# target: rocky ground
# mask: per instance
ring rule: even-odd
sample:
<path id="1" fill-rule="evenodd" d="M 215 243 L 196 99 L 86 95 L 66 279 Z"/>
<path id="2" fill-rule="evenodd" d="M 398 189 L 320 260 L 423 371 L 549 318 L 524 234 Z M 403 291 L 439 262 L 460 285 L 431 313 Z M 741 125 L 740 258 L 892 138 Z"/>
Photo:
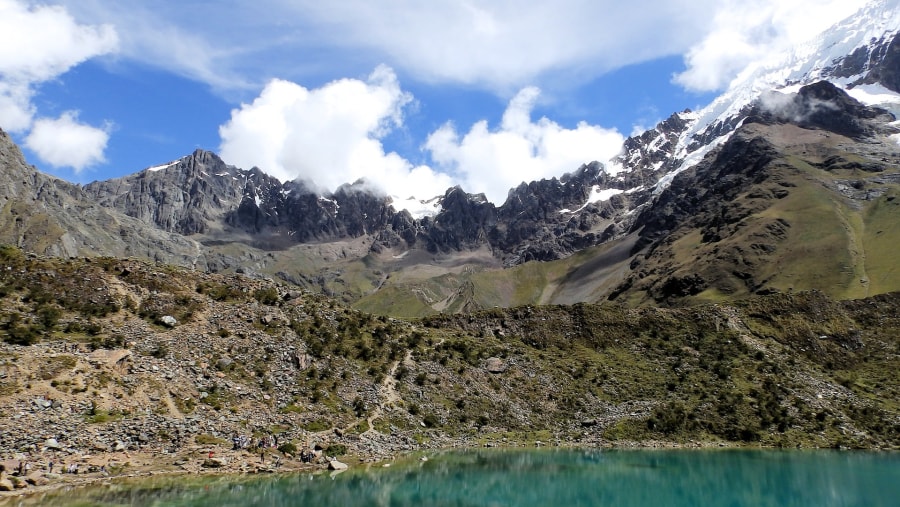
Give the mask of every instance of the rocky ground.
<path id="1" fill-rule="evenodd" d="M 314 469 L 390 461 L 411 452 L 451 447 L 544 445 L 633 446 L 741 446 L 897 448 L 900 423 L 897 410 L 900 324 L 896 294 L 841 304 L 818 294 L 775 295 L 731 305 L 711 305 L 678 310 L 628 309 L 613 306 L 527 307 L 409 321 L 360 314 L 330 299 L 265 280 L 210 274 L 122 259 L 41 259 L 5 250 L 0 251 L 0 483 L 1 495 L 18 495 L 116 477 L 168 473 L 252 473 Z"/>

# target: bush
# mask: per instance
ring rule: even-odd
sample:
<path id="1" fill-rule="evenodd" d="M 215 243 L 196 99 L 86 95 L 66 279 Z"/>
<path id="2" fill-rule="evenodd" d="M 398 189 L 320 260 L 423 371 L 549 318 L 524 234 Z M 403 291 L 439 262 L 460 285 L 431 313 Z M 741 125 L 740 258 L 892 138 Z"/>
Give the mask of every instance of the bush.
<path id="1" fill-rule="evenodd" d="M 346 454 L 347 450 L 346 445 L 342 444 L 330 444 L 324 451 L 326 455 L 331 456 L 340 456 Z"/>
<path id="2" fill-rule="evenodd" d="M 195 442 L 200 445 L 223 445 L 227 443 L 225 439 L 217 437 L 207 434 L 200 434 L 195 437 Z"/>
<path id="3" fill-rule="evenodd" d="M 36 330 L 34 326 L 25 324 L 15 324 L 7 329 L 7 333 L 4 339 L 8 343 L 16 345 L 30 345 L 36 343 L 40 340 L 40 333 Z"/>
<path id="4" fill-rule="evenodd" d="M 423 417 L 423 422 L 427 428 L 433 428 L 439 426 L 440 422 L 437 417 L 433 414 L 428 414 Z"/>
<path id="5" fill-rule="evenodd" d="M 297 451 L 297 447 L 294 443 L 290 442 L 286 442 L 278 446 L 277 450 L 283 454 L 287 454 L 294 455 Z"/>
<path id="6" fill-rule="evenodd" d="M 272 306 L 278 303 L 278 294 L 276 288 L 269 288 L 261 289 L 257 289 L 253 294 L 254 298 L 262 304 Z"/>

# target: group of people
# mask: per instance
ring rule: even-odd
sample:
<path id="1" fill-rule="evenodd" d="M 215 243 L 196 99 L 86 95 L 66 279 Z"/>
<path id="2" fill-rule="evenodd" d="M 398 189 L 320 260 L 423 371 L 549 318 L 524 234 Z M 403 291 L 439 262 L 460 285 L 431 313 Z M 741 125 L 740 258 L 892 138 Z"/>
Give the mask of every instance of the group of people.
<path id="1" fill-rule="evenodd" d="M 77 463 L 70 463 L 68 466 L 61 462 L 61 473 L 78 474 L 79 472 L 79 467 Z M 54 461 L 49 461 L 48 466 L 48 472 L 53 473 L 55 465 Z"/>
<path id="2" fill-rule="evenodd" d="M 233 450 L 239 450 L 248 448 L 252 446 L 254 442 L 253 439 L 245 435 L 234 434 L 232 437 Z M 268 434 L 257 439 L 255 447 L 262 450 L 268 448 L 276 448 L 278 445 L 278 440 L 276 435 Z"/>

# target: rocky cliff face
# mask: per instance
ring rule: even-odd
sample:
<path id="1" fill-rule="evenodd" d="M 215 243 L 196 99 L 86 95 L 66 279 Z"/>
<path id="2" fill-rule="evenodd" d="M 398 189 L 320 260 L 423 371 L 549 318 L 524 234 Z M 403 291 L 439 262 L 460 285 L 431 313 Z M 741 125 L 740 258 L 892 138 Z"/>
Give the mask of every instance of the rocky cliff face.
<path id="1" fill-rule="evenodd" d="M 205 259 L 198 244 L 184 236 L 146 227 L 143 223 L 99 204 L 79 186 L 44 174 L 26 163 L 20 151 L 5 132 L 0 131 L 0 215 L 0 242 L 17 246 L 32 252 L 65 257 L 88 255 L 136 256 L 161 261 L 205 268 Z"/>

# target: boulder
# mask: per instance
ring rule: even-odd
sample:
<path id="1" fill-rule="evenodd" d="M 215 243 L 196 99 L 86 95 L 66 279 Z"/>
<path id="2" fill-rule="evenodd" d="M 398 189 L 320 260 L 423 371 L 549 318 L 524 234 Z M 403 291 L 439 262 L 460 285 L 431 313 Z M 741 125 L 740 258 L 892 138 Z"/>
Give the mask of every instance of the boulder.
<path id="1" fill-rule="evenodd" d="M 111 350 L 103 349 L 99 349 L 92 352 L 88 355 L 88 359 L 91 363 L 113 367 L 123 364 L 126 361 L 131 357 L 131 351 L 127 349 L 117 349 Z"/>
<path id="2" fill-rule="evenodd" d="M 44 443 L 44 447 L 51 450 L 57 450 L 61 449 L 61 446 L 58 441 L 54 438 L 48 438 Z"/>
<path id="3" fill-rule="evenodd" d="M 11 480 L 7 476 L 5 472 L 0 472 L 0 491 L 13 491 L 15 488 L 15 486 Z"/>
<path id="4" fill-rule="evenodd" d="M 485 365 L 485 369 L 490 373 L 496 374 L 505 372 L 507 370 L 507 366 L 506 362 L 499 358 L 495 357 L 491 357 L 486 360 Z"/>
<path id="5" fill-rule="evenodd" d="M 335 459 L 331 459 L 333 460 L 329 460 L 328 467 L 329 470 L 338 471 L 346 470 L 350 467 L 348 465 Z"/>
<path id="6" fill-rule="evenodd" d="M 167 316 L 164 316 L 159 319 L 161 324 L 165 325 L 167 327 L 172 328 L 176 326 L 177 324 L 177 319 L 174 317 L 169 315 L 165 315 Z"/>
<path id="7" fill-rule="evenodd" d="M 17 471 L 20 463 L 20 461 L 16 459 L 7 459 L 9 460 L 0 461 L 0 473 L 4 472 L 11 473 Z"/>
<path id="8" fill-rule="evenodd" d="M 41 472 L 37 471 L 33 471 L 25 477 L 26 482 L 32 485 L 37 486 L 43 486 L 49 484 L 50 480 L 46 477 Z"/>
<path id="9" fill-rule="evenodd" d="M 208 458 L 204 460 L 201 466 L 205 468 L 221 468 L 227 466 L 227 460 L 222 457 L 214 457 L 212 458 Z"/>
<path id="10" fill-rule="evenodd" d="M 226 356 L 219 359 L 216 363 L 216 368 L 221 371 L 228 369 L 234 362 L 232 359 Z"/>

